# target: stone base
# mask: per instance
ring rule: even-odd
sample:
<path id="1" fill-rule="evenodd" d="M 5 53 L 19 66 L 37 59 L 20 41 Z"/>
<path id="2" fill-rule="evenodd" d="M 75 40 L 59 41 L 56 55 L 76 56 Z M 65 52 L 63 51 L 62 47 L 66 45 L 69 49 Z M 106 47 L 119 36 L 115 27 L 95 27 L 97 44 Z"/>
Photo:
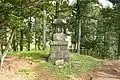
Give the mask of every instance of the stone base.
<path id="1" fill-rule="evenodd" d="M 50 62 L 54 62 L 55 64 L 55 61 L 60 60 L 69 61 L 69 55 L 68 46 L 68 42 L 66 41 L 52 41 L 50 48 L 50 54 L 48 60 Z"/>

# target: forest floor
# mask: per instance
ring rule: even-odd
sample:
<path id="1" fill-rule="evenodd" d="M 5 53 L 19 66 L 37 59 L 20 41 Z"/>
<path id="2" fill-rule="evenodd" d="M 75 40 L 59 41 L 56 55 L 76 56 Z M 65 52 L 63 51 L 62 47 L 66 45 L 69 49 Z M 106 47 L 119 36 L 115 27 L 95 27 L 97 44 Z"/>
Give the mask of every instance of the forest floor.
<path id="1" fill-rule="evenodd" d="M 93 76 L 92 77 L 93 79 L 91 80 L 120 80 L 120 60 L 105 60 L 104 59 L 103 64 L 102 66 L 97 68 L 93 70 L 93 75 L 92 73 Z"/>
<path id="2" fill-rule="evenodd" d="M 47 63 L 43 60 L 39 62 L 41 62 L 41 64 L 35 61 L 30 61 L 32 60 L 25 59 L 25 57 L 17 56 L 8 56 L 4 61 L 4 63 L 2 69 L 0 69 L 0 80 L 120 80 L 120 60 L 105 60 L 102 62 L 102 66 L 96 67 L 91 67 L 92 63 L 91 65 L 91 61 L 93 63 L 93 60 L 90 60 L 93 58 L 89 57 L 83 58 L 83 56 L 79 57 L 82 58 L 81 61 L 83 60 L 84 63 L 81 62 L 80 64 L 84 64 L 81 69 L 80 69 L 79 65 L 75 63 L 72 70 L 67 70 L 69 66 L 64 66 L 66 67 L 59 66 L 57 67 Z M 92 70 L 87 73 L 83 74 L 84 72 L 84 71 L 81 73 L 84 75 L 79 75 L 78 68 L 80 71 L 86 69 L 84 68 L 89 68 L 87 67 L 93 68 Z M 74 73 L 75 71 L 78 75 L 74 76 L 72 73 Z M 63 75 L 68 75 L 68 76 L 67 76 L 63 77 Z M 70 75 L 69 75 L 69 71 L 71 71 Z M 85 59 L 88 59 L 88 62 L 87 60 Z M 90 59 L 87 58 L 92 58 Z M 94 63 L 96 64 L 95 61 Z M 77 68 L 75 67 L 78 66 Z M 75 58 L 76 60 L 76 57 Z M 61 77 L 62 76 L 62 79 Z"/>
<path id="3" fill-rule="evenodd" d="M 4 63 L 2 69 L 0 69 L 0 80 L 53 80 L 53 78 L 55 77 L 52 77 L 49 73 L 45 72 L 48 70 L 43 70 L 45 69 L 39 67 L 38 69 L 38 66 L 39 64 L 35 62 L 28 60 L 25 59 L 21 57 L 15 56 L 11 57 L 7 57 L 4 61 Z M 58 79 L 54 79 L 55 80 L 60 80 Z"/>
<path id="4" fill-rule="evenodd" d="M 12 57 L 7 57 L 4 61 L 4 63 L 2 69 L 0 69 L 0 80 L 35 80 L 36 77 L 33 75 L 36 75 L 36 72 L 35 74 L 33 70 L 32 70 L 37 64 L 30 61 L 24 59 L 20 57 L 14 56 Z"/>

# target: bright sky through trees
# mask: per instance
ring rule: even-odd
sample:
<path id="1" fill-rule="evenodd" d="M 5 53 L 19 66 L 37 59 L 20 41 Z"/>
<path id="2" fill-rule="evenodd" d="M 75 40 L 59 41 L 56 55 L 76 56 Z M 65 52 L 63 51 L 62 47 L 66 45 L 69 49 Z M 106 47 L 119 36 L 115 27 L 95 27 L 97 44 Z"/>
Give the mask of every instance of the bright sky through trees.
<path id="1" fill-rule="evenodd" d="M 112 8 L 113 6 L 113 4 L 107 0 L 98 0 L 100 4 L 101 3 L 102 4 L 104 8 L 108 7 Z"/>
<path id="2" fill-rule="evenodd" d="M 100 4 L 102 4 L 104 8 L 108 7 L 112 8 L 113 6 L 113 4 L 107 0 L 98 0 Z M 72 4 L 77 0 L 69 0 L 70 4 Z"/>

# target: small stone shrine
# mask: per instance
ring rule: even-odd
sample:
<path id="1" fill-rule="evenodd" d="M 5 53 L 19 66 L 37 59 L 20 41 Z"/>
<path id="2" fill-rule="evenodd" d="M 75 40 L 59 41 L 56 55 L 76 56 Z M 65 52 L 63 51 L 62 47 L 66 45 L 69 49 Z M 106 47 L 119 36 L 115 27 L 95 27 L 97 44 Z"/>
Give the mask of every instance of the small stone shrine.
<path id="1" fill-rule="evenodd" d="M 50 45 L 50 52 L 48 60 L 49 62 L 53 62 L 54 63 L 59 60 L 62 60 L 66 62 L 67 61 L 69 61 L 69 54 L 68 47 L 68 43 L 69 42 L 65 41 L 65 34 L 63 32 L 63 25 L 66 23 L 61 19 L 56 19 L 54 22 L 54 23 L 56 26 L 57 30 L 55 31 L 57 31 L 53 36 L 53 40 Z"/>

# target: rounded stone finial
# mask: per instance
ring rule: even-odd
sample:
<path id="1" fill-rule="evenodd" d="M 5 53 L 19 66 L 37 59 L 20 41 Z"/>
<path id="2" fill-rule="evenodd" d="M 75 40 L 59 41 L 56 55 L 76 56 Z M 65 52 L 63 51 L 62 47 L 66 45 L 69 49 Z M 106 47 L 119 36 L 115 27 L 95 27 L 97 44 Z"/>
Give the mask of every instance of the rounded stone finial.
<path id="1" fill-rule="evenodd" d="M 52 22 L 56 25 L 59 25 L 66 24 L 66 20 L 64 19 L 56 19 Z"/>
<path id="2" fill-rule="evenodd" d="M 53 22 L 53 23 L 56 27 L 57 28 L 57 32 L 60 33 L 62 32 L 63 25 L 67 24 L 66 23 L 66 20 L 64 19 L 55 19 Z"/>

